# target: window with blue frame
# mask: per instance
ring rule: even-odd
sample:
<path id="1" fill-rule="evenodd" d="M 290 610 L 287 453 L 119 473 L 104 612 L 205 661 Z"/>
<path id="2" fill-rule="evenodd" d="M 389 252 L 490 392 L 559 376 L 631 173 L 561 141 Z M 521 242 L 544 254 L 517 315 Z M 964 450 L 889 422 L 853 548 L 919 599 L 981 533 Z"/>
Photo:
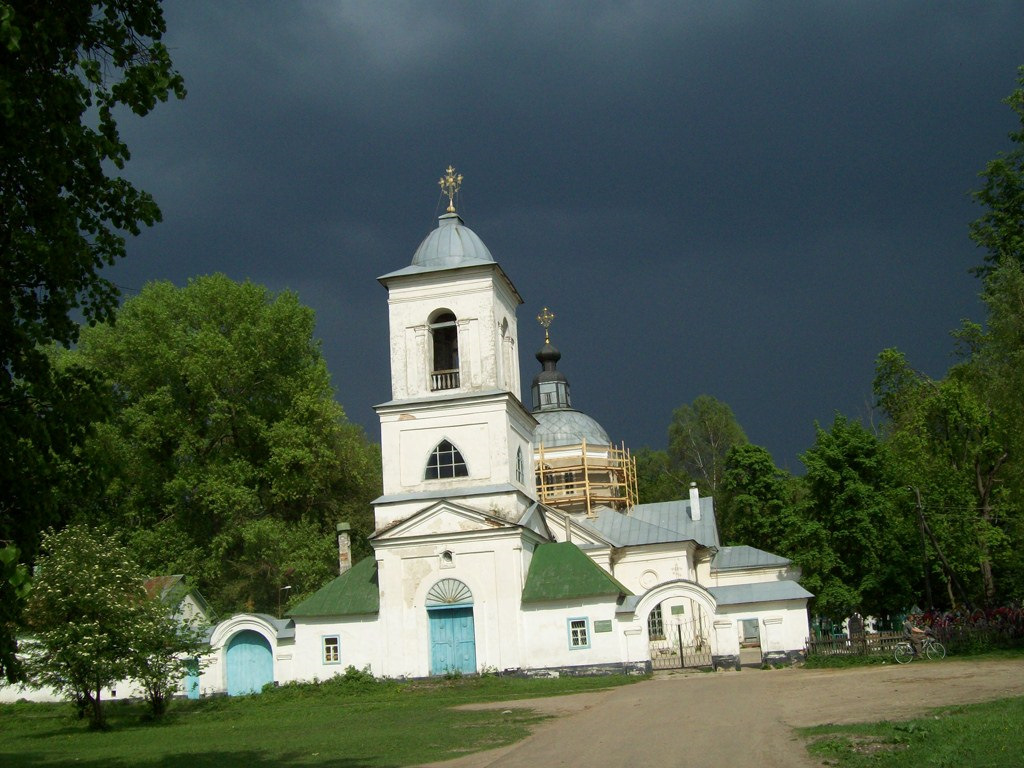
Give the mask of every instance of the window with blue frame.
<path id="1" fill-rule="evenodd" d="M 323 639 L 323 664 L 340 664 L 340 636 L 325 636 Z"/>
<path id="2" fill-rule="evenodd" d="M 586 618 L 569 618 L 567 622 L 569 638 L 569 646 L 570 650 L 585 649 L 590 647 L 590 639 L 589 620 Z"/>

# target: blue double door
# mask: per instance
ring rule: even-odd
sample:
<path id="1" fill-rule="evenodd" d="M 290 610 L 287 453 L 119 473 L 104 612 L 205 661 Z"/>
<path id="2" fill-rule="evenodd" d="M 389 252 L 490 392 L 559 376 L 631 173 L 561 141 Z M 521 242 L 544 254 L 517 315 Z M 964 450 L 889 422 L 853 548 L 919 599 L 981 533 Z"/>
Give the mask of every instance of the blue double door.
<path id="1" fill-rule="evenodd" d="M 270 644 L 263 636 L 253 630 L 245 630 L 235 635 L 229 643 L 227 650 L 227 691 L 229 696 L 234 696 L 260 692 L 265 684 L 273 682 L 273 660 Z"/>
<path id="2" fill-rule="evenodd" d="M 428 608 L 430 632 L 431 675 L 440 675 L 456 672 L 468 674 L 477 672 L 475 648 L 475 630 L 472 605 L 459 607 Z"/>

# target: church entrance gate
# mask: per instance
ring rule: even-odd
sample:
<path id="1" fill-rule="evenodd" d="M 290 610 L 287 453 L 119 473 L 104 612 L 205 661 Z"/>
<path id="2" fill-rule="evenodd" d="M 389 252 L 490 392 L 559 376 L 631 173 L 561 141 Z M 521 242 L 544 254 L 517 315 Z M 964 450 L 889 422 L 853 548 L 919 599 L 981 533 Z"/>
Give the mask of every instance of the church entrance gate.
<path id="1" fill-rule="evenodd" d="M 664 637 L 649 640 L 652 669 L 674 669 L 704 667 L 709 667 L 713 665 L 710 639 L 708 635 L 710 624 L 706 622 L 704 612 L 700 611 L 697 618 L 684 619 L 666 625 Z"/>

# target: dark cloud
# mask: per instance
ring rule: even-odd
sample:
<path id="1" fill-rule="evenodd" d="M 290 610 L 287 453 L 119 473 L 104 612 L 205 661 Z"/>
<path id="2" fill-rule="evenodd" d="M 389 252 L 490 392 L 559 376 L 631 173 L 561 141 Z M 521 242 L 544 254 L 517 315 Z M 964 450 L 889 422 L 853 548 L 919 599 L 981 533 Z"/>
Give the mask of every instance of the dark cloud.
<path id="1" fill-rule="evenodd" d="M 129 288 L 217 271 L 296 291 L 318 314 L 318 328 L 342 404 L 375 437 L 374 403 L 389 399 L 386 296 L 374 278 L 406 264 L 442 209 L 435 180 L 449 162 L 467 175 L 459 211 L 486 243 L 527 300 L 519 318 L 523 382 L 532 379 L 541 334 L 532 319 L 545 303 L 559 314 L 552 331 L 578 404 L 631 447 L 662 446 L 671 409 L 707 392 L 731 404 L 752 440 L 768 446 L 779 463 L 798 469 L 796 454 L 812 444 L 814 420 L 830 423 L 834 411 L 867 416 L 874 356 L 886 346 L 900 346 L 918 367 L 939 376 L 951 362 L 948 332 L 965 316 L 979 317 L 978 284 L 966 271 L 981 258 L 965 235 L 977 213 L 968 194 L 985 162 L 1007 146 L 1013 116 L 1002 104 L 1024 59 L 1024 6 L 1016 2 L 957 5 L 888 3 L 246 3 L 167 3 L 168 43 L 190 95 L 124 127 L 134 155 L 129 174 L 159 199 L 166 221 L 137 239 L 113 277 Z"/>

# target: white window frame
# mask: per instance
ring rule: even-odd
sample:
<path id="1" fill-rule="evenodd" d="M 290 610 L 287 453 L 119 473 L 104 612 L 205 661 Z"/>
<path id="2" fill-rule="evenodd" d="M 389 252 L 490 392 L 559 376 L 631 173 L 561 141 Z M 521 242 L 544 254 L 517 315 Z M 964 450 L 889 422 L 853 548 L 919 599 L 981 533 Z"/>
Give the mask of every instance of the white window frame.
<path id="1" fill-rule="evenodd" d="M 322 664 L 329 665 L 341 664 L 340 643 L 340 635 L 329 635 L 327 636 L 322 636 Z M 333 640 L 333 643 L 328 642 Z"/>
<path id="2" fill-rule="evenodd" d="M 591 648 L 591 635 L 589 618 L 585 617 L 571 617 L 567 619 L 568 644 L 569 650 L 582 650 Z"/>

